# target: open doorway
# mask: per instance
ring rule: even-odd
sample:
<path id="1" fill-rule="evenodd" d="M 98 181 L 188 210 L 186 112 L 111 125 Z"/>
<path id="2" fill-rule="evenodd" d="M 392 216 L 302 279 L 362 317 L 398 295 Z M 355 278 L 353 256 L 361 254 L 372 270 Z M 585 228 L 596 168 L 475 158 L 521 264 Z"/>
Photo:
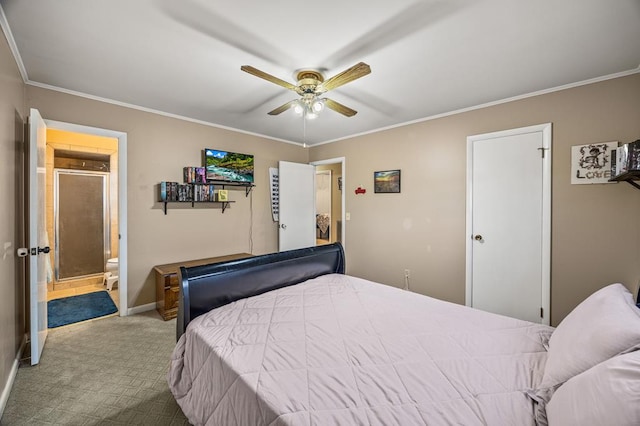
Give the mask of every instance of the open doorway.
<path id="1" fill-rule="evenodd" d="M 53 207 L 47 209 L 46 216 L 47 232 L 52 243 L 49 259 L 52 266 L 52 276 L 48 283 L 47 300 L 54 300 L 106 290 L 117 308 L 119 307 L 118 280 L 118 233 L 118 138 L 108 137 L 47 128 L 46 165 L 47 181 L 53 183 L 46 188 L 46 204 Z M 52 303 L 52 309 L 58 305 Z"/>
<path id="2" fill-rule="evenodd" d="M 343 226 L 344 222 L 344 194 L 343 190 L 344 170 L 344 158 L 336 158 L 332 159 L 313 162 L 310 164 L 315 165 L 316 175 L 316 245 L 328 244 L 335 242 L 339 242 L 343 243 L 344 230 Z"/>
<path id="3" fill-rule="evenodd" d="M 332 170 L 328 169 L 319 170 L 317 166 L 316 170 L 315 183 L 316 207 L 316 245 L 328 244 L 332 242 L 332 237 L 331 232 L 334 228 L 331 222 L 332 216 Z"/>
<path id="4" fill-rule="evenodd" d="M 49 254 L 50 246 L 46 220 L 47 210 L 46 194 L 47 186 L 46 172 L 47 166 L 46 150 L 47 130 L 52 129 L 98 136 L 111 137 L 117 139 L 118 182 L 117 197 L 119 207 L 117 216 L 119 229 L 118 240 L 118 249 L 120 260 L 118 267 L 119 280 L 118 293 L 120 307 L 119 312 L 120 316 L 128 315 L 126 276 L 127 266 L 127 240 L 126 167 L 127 137 L 126 133 L 43 119 L 38 109 L 31 108 L 29 115 L 29 141 L 26 151 L 28 159 L 26 166 L 27 183 L 25 192 L 28 197 L 26 216 L 29 251 L 28 287 L 29 299 L 28 310 L 31 352 L 31 366 L 39 363 L 44 348 L 49 326 L 48 304 L 47 295 L 49 278 L 53 276 Z M 98 292 L 116 311 L 118 310 L 108 296 L 104 297 L 105 292 Z M 85 309 L 73 310 L 73 314 L 77 314 Z M 96 317 L 87 316 L 86 319 Z"/>
<path id="5" fill-rule="evenodd" d="M 293 250 L 298 248 L 316 246 L 318 241 L 317 232 L 319 227 L 316 217 L 316 191 L 315 186 L 316 174 L 317 170 L 328 169 L 332 170 L 330 184 L 332 188 L 330 219 L 328 235 L 323 235 L 322 244 L 329 242 L 340 242 L 345 246 L 345 192 L 341 190 L 345 184 L 345 159 L 342 157 L 312 162 L 308 164 L 280 161 L 278 169 L 278 241 L 279 251 Z"/>
<path id="6" fill-rule="evenodd" d="M 50 255 L 52 280 L 48 287 L 47 300 L 106 290 L 118 309 L 118 316 L 128 315 L 126 283 L 127 224 L 126 219 L 126 133 L 49 120 L 45 120 L 47 127 L 47 181 L 52 183 L 46 189 L 47 217 L 47 229 L 52 245 Z M 79 242 L 75 238 L 80 225 L 84 226 L 82 233 L 87 235 L 92 231 L 92 237 Z M 73 230 L 65 229 L 65 221 L 73 224 Z M 94 206 L 88 206 L 89 199 L 93 200 Z M 76 218 L 80 216 L 84 217 L 81 224 Z M 84 251 L 92 256 L 79 256 Z"/>

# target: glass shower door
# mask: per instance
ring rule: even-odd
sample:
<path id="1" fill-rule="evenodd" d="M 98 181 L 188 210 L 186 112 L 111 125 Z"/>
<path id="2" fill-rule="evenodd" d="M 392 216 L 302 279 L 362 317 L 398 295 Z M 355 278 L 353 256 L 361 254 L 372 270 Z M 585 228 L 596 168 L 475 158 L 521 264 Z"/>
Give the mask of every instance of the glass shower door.
<path id="1" fill-rule="evenodd" d="M 55 219 L 56 223 L 55 238 L 55 267 L 56 281 L 100 274 L 104 273 L 105 263 L 109 253 L 108 190 L 108 174 L 96 172 L 84 172 L 56 169 L 55 174 Z"/>

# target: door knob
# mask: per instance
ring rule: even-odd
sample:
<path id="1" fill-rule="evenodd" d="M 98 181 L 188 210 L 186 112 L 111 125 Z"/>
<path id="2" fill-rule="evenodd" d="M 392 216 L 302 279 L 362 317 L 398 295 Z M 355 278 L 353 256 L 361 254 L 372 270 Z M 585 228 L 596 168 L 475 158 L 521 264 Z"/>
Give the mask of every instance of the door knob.
<path id="1" fill-rule="evenodd" d="M 286 225 L 284 224 L 282 224 L 280 225 L 282 229 L 286 229 Z"/>
<path id="2" fill-rule="evenodd" d="M 482 235 L 478 234 L 474 236 L 474 239 L 477 241 L 482 241 L 483 239 Z"/>

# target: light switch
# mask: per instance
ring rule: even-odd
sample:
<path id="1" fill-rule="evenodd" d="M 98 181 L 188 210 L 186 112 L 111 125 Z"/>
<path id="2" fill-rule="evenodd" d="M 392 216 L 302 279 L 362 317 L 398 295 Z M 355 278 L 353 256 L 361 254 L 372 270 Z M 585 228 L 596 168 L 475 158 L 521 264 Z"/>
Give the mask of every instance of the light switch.
<path id="1" fill-rule="evenodd" d="M 349 221 L 351 217 L 350 218 L 350 214 L 351 213 L 347 212 L 345 214 L 345 218 L 348 222 Z"/>

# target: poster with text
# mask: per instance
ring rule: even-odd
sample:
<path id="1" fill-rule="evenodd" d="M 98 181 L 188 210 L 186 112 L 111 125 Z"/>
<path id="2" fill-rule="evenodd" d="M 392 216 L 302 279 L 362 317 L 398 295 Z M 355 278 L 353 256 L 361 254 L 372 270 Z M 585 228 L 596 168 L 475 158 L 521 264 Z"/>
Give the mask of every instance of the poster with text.
<path id="1" fill-rule="evenodd" d="M 612 176 L 611 168 L 612 162 L 612 155 L 615 155 L 616 149 L 618 142 L 607 142 L 601 143 L 572 146 L 571 151 L 571 184 L 599 184 L 612 183 L 608 181 Z"/>

